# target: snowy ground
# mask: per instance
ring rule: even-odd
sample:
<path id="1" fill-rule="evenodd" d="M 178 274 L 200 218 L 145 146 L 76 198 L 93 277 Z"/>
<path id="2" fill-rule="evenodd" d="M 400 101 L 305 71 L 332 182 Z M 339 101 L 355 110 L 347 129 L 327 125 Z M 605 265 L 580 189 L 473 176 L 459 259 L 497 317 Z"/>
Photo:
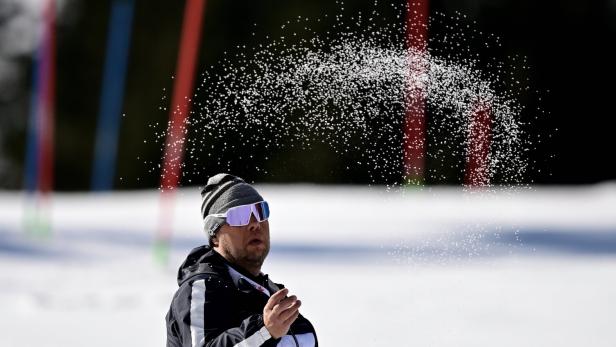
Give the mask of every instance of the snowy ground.
<path id="1" fill-rule="evenodd" d="M 471 193 L 449 188 L 396 192 L 377 187 L 295 186 L 261 186 L 260 191 L 271 204 L 272 251 L 264 269 L 275 281 L 282 282 L 303 300 L 302 313 L 314 322 L 322 346 L 616 346 L 616 292 L 616 184 L 577 188 L 541 188 L 493 193 Z M 154 261 L 152 243 L 159 219 L 159 198 L 156 192 L 132 192 L 108 194 L 56 194 L 51 201 L 50 219 L 52 227 L 51 237 L 34 236 L 23 231 L 28 201 L 21 193 L 0 192 L 0 346 L 163 346 L 165 341 L 164 316 L 175 287 L 175 270 L 190 249 L 202 243 L 198 189 L 190 188 L 177 192 L 174 222 L 174 236 L 168 265 L 159 265 Z"/>

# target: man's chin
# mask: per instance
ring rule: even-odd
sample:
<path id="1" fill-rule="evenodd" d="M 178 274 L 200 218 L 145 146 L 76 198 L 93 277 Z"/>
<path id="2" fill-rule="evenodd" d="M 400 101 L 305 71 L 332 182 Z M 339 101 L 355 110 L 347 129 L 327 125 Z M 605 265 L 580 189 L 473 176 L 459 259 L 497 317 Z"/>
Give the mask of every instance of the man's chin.
<path id="1" fill-rule="evenodd" d="M 247 254 L 246 259 L 254 263 L 257 263 L 262 264 L 264 261 L 269 251 L 265 245 L 261 244 L 262 245 L 253 246 L 249 246 L 247 250 Z"/>

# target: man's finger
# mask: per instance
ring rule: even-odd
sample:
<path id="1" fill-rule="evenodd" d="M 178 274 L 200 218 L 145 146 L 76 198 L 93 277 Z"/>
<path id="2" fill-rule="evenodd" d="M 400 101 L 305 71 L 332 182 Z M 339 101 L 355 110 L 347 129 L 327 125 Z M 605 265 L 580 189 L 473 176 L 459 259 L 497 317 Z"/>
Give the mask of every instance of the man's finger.
<path id="1" fill-rule="evenodd" d="M 301 305 L 301 302 L 302 301 L 298 300 L 291 305 L 291 306 L 281 311 L 278 316 L 280 320 L 285 321 L 296 313 Z"/>
<path id="2" fill-rule="evenodd" d="M 287 319 L 282 323 L 286 326 L 290 326 L 298 317 L 300 313 L 299 310 L 297 310 Z"/>
<path id="3" fill-rule="evenodd" d="M 274 306 L 272 310 L 276 314 L 285 310 L 295 303 L 297 301 L 297 297 L 295 295 L 282 299 L 278 304 L 274 305 Z"/>
<path id="4" fill-rule="evenodd" d="M 277 304 L 283 299 L 284 299 L 288 292 L 288 291 L 287 287 L 278 291 L 272 295 L 264 307 L 268 310 L 272 310 L 276 304 Z"/>

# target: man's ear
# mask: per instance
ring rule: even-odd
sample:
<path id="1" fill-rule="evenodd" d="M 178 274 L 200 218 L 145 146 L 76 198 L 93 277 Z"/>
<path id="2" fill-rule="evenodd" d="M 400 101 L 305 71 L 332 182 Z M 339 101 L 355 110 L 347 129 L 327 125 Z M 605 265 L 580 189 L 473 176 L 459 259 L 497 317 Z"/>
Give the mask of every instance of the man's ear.
<path id="1" fill-rule="evenodd" d="M 213 236 L 212 235 L 211 240 L 213 247 L 218 247 L 219 243 L 218 236 L 217 234 Z"/>

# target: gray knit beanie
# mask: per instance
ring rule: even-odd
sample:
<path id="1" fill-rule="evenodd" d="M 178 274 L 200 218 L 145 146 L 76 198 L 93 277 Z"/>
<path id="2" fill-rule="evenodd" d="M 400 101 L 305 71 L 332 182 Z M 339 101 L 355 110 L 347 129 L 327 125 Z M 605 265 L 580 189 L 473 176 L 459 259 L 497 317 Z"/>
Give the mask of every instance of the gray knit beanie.
<path id="1" fill-rule="evenodd" d="M 263 201 L 261 195 L 249 184 L 240 178 L 226 173 L 222 173 L 209 178 L 206 186 L 202 188 L 201 192 L 202 202 L 201 209 L 202 219 L 204 222 L 204 230 L 209 243 L 210 238 L 216 233 L 225 222 L 225 218 L 217 217 L 211 217 L 205 220 L 208 215 L 225 213 L 229 209 L 236 206 L 244 205 Z"/>

